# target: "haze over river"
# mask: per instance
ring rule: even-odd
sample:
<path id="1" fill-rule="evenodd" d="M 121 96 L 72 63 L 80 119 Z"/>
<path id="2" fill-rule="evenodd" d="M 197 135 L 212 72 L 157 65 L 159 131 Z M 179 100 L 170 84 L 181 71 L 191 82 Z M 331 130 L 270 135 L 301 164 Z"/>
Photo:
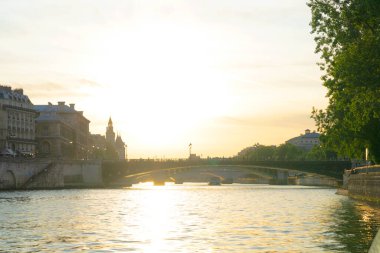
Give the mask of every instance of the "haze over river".
<path id="1" fill-rule="evenodd" d="M 366 252 L 380 225 L 380 208 L 357 202 L 335 194 L 336 190 L 314 187 L 257 185 L 234 185 L 211 186 L 204 184 L 193 184 L 158 186 L 141 184 L 125 189 L 61 190 L 0 192 L 0 252 L 75 252 L 80 251 L 93 252 L 209 252 Z"/>

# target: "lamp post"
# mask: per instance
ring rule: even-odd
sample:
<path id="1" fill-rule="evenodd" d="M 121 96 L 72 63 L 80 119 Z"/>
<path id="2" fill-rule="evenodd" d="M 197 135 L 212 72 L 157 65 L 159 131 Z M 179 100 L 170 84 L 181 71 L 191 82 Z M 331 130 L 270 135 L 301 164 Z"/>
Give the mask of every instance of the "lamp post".
<path id="1" fill-rule="evenodd" d="M 365 149 L 365 154 L 366 168 L 366 173 L 368 173 L 368 165 L 369 167 L 368 158 L 369 151 L 367 146 Z"/>

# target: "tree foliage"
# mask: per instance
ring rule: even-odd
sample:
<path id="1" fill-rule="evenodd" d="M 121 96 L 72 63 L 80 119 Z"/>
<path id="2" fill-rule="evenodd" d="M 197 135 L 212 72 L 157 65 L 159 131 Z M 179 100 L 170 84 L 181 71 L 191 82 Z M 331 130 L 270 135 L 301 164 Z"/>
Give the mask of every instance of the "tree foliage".
<path id="1" fill-rule="evenodd" d="M 118 154 L 114 146 L 110 143 L 106 143 L 106 144 L 105 148 L 94 147 L 91 152 L 90 156 L 94 159 L 98 159 L 113 160 L 118 160 L 119 158 Z"/>
<path id="2" fill-rule="evenodd" d="M 380 161 L 380 0 L 310 0 L 308 4 L 312 13 L 312 32 L 315 36 L 316 48 L 316 53 L 320 53 L 322 61 L 319 65 L 325 74 L 322 76 L 323 84 L 328 90 L 329 106 L 324 110 L 313 109 L 312 116 L 315 120 L 319 130 L 323 135 L 322 142 L 335 150 L 342 156 L 348 156 L 354 158 L 363 158 L 365 147 L 369 147 L 373 160 Z"/>
<path id="3" fill-rule="evenodd" d="M 315 145 L 311 150 L 306 153 L 305 158 L 307 160 L 335 160 L 338 158 L 336 152 L 333 151 L 329 149 L 322 145 Z"/>
<path id="4" fill-rule="evenodd" d="M 289 160 L 293 161 L 300 160 L 336 160 L 337 158 L 336 153 L 328 149 L 324 146 L 315 145 L 311 150 L 306 150 L 289 143 L 285 143 L 278 146 L 266 146 L 258 143 L 254 145 L 246 148 L 239 152 L 236 158 L 244 160 L 257 161 L 282 161 Z"/>
<path id="5" fill-rule="evenodd" d="M 273 160 L 274 158 L 276 147 L 274 146 L 267 146 L 257 143 L 252 146 L 246 148 L 239 152 L 238 156 L 243 159 L 250 160 Z"/>

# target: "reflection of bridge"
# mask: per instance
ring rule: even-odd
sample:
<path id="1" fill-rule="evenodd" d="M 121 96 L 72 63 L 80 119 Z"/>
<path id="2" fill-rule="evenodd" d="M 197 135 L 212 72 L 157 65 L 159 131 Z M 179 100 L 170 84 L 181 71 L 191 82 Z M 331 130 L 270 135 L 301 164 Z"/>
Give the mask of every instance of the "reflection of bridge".
<path id="1" fill-rule="evenodd" d="M 129 185 L 135 183 L 147 181 L 153 181 L 157 184 L 162 184 L 166 181 L 173 181 L 177 183 L 188 182 L 206 182 L 215 177 L 219 178 L 223 183 L 240 182 L 272 183 L 277 184 L 299 183 L 299 185 L 313 177 L 314 183 L 316 177 L 321 182 L 341 181 L 344 169 L 350 168 L 352 164 L 348 161 L 241 161 L 229 159 L 209 159 L 196 161 L 184 160 L 169 160 L 165 161 L 147 160 L 132 160 L 122 165 L 122 161 L 118 166 L 117 162 L 112 162 L 113 169 L 119 167 L 124 173 L 118 172 L 119 176 L 111 183 L 117 183 L 121 185 Z M 106 172 L 109 165 L 105 165 L 104 169 Z M 121 175 L 124 175 L 121 180 Z"/>

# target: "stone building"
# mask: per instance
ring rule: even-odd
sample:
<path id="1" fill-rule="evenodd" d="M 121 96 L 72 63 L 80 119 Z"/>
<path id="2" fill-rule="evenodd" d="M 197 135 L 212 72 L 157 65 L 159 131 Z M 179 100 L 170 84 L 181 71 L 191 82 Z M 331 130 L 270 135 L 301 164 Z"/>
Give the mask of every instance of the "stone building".
<path id="1" fill-rule="evenodd" d="M 305 129 L 305 134 L 301 134 L 300 136 L 289 139 L 286 143 L 290 143 L 296 146 L 305 150 L 310 150 L 316 145 L 320 145 L 320 141 L 319 140 L 320 134 L 315 132 L 316 131 L 311 132 L 309 129 Z"/>
<path id="2" fill-rule="evenodd" d="M 125 149 L 125 145 L 126 146 L 121 137 L 119 134 L 118 134 L 115 139 L 115 133 L 113 129 L 113 123 L 111 118 L 110 116 L 109 121 L 106 130 L 106 136 L 105 138 L 107 143 L 111 144 L 115 149 L 118 155 L 119 159 L 126 159 Z"/>
<path id="3" fill-rule="evenodd" d="M 126 146 L 122 139 L 120 135 L 117 135 L 115 142 L 115 147 L 117 154 L 118 152 L 119 159 L 126 159 L 126 157 L 125 146 Z"/>
<path id="4" fill-rule="evenodd" d="M 90 121 L 83 116 L 83 111 L 75 111 L 75 104 L 65 105 L 65 102 L 58 102 L 58 104 L 54 105 L 50 103 L 47 105 L 37 105 L 33 107 L 39 114 L 36 120 L 36 140 L 38 144 L 38 154 L 42 157 L 55 157 L 73 159 L 87 159 L 89 150 L 89 125 Z"/>
<path id="5" fill-rule="evenodd" d="M 10 87 L 0 85 L 0 152 L 4 150 L 10 150 L 15 153 L 28 154 L 34 154 L 36 146 L 35 137 L 35 122 L 36 112 L 33 107 L 33 105 L 27 96 L 23 93 L 23 89 L 13 89 Z"/>

